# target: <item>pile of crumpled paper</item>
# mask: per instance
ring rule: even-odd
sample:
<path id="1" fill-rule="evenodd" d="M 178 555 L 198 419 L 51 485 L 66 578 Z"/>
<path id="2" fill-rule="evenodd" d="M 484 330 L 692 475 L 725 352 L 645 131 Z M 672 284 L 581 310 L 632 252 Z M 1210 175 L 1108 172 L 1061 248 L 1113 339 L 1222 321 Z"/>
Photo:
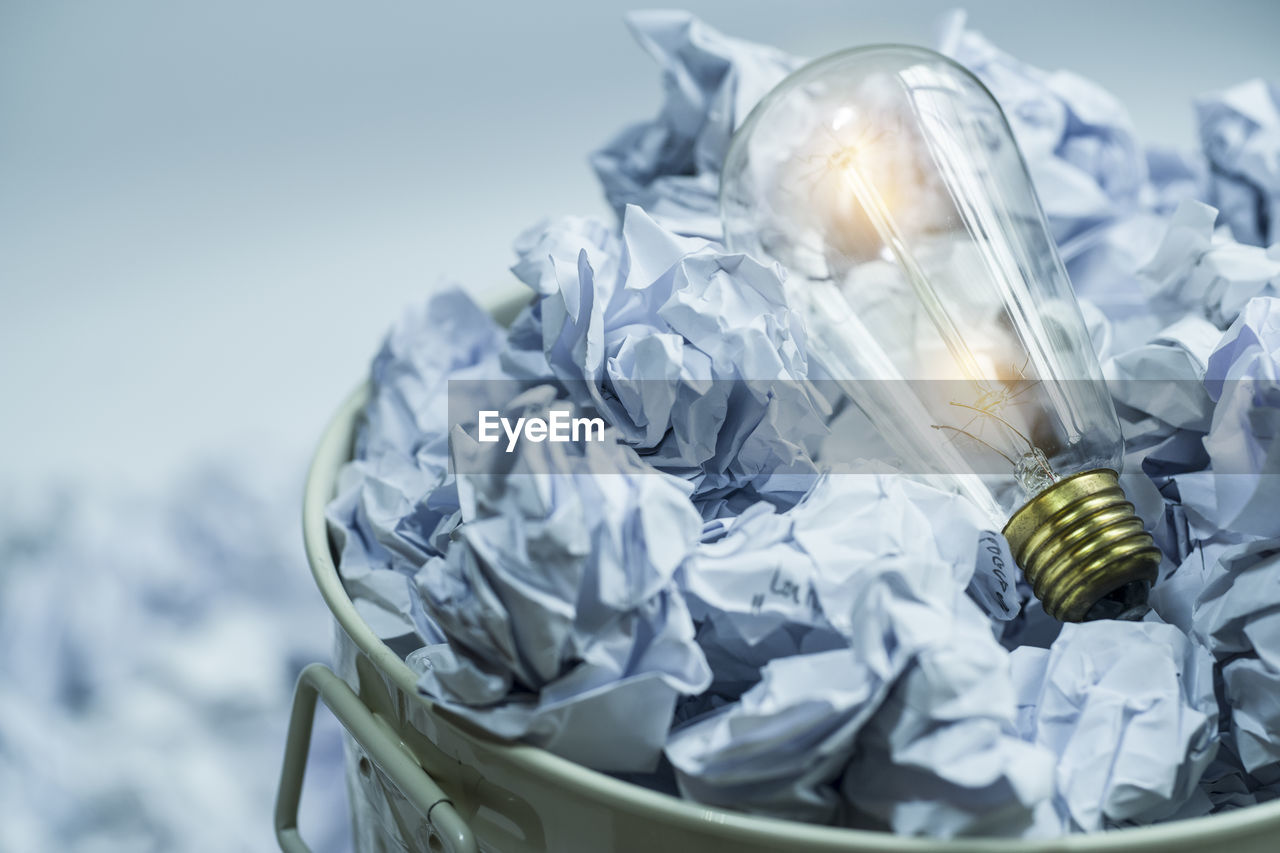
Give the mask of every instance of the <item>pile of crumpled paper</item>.
<path id="1" fill-rule="evenodd" d="M 1122 105 L 1096 85 L 1069 72 L 1044 72 L 1006 55 L 953 16 L 939 48 L 979 76 L 1005 108 L 1083 306 L 1127 435 L 1125 487 L 1166 556 L 1147 620 L 1061 625 L 1046 617 L 1021 583 L 1012 607 L 996 608 L 981 544 L 998 538 L 965 500 L 891 473 L 823 475 L 817 454 L 833 414 L 808 397 L 727 392 L 746 377 L 811 378 L 802 319 L 787 306 L 781 269 L 718 244 L 717 175 L 731 135 L 751 106 L 802 60 L 722 35 L 684 12 L 644 12 L 629 19 L 639 43 L 660 64 L 666 97 L 659 116 L 626 129 L 590 158 L 619 221 L 562 217 L 519 235 L 514 273 L 530 290 L 530 305 L 504 330 L 459 290 L 439 294 L 400 318 L 372 365 L 372 398 L 329 514 L 345 582 L 364 618 L 421 672 L 421 694 L 487 730 L 703 803 L 768 815 L 922 835 L 1050 836 L 1194 816 L 1254 804 L 1280 795 L 1280 295 L 1280 197 L 1280 91 L 1255 80 L 1196 102 L 1203 151 L 1185 155 L 1139 144 Z M 604 417 L 611 441 L 583 445 L 522 442 L 497 471 L 449 464 L 469 448 L 467 435 L 449 432 L 448 382 L 489 379 L 517 388 L 503 414 L 546 415 L 553 404 Z"/>
<path id="2" fill-rule="evenodd" d="M 0 495 L 0 743 L 0 850 L 135 853 L 143 851 L 279 850 L 270 828 L 294 683 L 303 665 L 327 655 L 332 622 L 312 583 L 298 546 L 296 512 L 302 470 L 265 451 L 261 455 L 213 456 L 181 474 L 162 495 L 80 483 L 61 492 L 14 489 Z M 314 851 L 350 849 L 342 743 L 336 719 L 319 712 L 300 821 Z"/>

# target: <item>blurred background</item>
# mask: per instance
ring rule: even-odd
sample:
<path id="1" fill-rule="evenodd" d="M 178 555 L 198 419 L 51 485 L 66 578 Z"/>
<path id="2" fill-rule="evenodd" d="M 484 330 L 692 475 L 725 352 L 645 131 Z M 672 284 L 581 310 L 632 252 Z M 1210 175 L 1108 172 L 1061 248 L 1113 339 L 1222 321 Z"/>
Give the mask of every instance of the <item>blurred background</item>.
<path id="1" fill-rule="evenodd" d="M 629 4 L 601 0 L 509 5 L 411 2 L 20 2 L 0 1 L 0 400 L 0 674 L 0 850 L 271 850 L 270 810 L 290 683 L 300 664 L 326 655 L 330 624 L 306 573 L 297 521 L 303 469 L 321 428 L 342 397 L 361 379 L 383 331 L 403 305 L 452 280 L 477 293 L 511 286 L 509 245 L 517 232 L 547 215 L 608 213 L 585 157 L 624 125 L 654 114 L 663 95 L 657 73 L 622 23 Z M 1194 144 L 1193 96 L 1253 77 L 1280 78 L 1280 5 L 1270 0 L 1035 3 L 966 3 L 971 24 L 1005 50 L 1042 69 L 1067 68 L 1097 82 L 1127 104 L 1143 141 L 1189 148 Z M 933 45 L 946 2 L 718 2 L 686 4 L 717 29 L 809 57 L 877 40 Z M 341 850 L 340 782 L 309 790 L 316 837 Z M 320 732 L 321 771 L 336 779 L 338 756 L 331 727 Z"/>

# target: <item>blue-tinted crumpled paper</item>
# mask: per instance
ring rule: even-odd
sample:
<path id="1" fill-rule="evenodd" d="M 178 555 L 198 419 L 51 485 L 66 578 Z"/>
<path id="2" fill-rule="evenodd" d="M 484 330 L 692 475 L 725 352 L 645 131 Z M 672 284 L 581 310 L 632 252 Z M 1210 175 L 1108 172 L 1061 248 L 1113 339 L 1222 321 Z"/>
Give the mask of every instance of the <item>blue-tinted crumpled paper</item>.
<path id="1" fill-rule="evenodd" d="M 496 379 L 502 376 L 498 361 L 502 333 L 493 319 L 459 290 L 447 290 L 406 311 L 391 330 L 373 363 L 371 374 L 372 399 L 365 408 L 353 459 L 340 474 L 337 495 L 327 508 L 328 524 L 338 543 L 340 573 L 360 615 L 384 641 L 404 637 L 410 649 L 445 639 L 423 610 L 411 580 L 426 559 L 443 554 L 460 508 L 449 464 L 447 385 L 449 379 Z"/>
<path id="2" fill-rule="evenodd" d="M 1100 307 L 1122 341 L 1140 341 L 1177 318 L 1153 318 L 1149 304 L 1149 287 L 1139 272 L 1166 233 L 1165 217 L 1180 201 L 1202 197 L 1206 181 L 1201 160 L 1169 149 L 1142 149 L 1125 107 L 1099 86 L 1068 71 L 1047 72 L 1012 57 L 969 28 L 963 12 L 945 17 L 938 49 L 969 68 L 986 84 L 1002 107 L 1022 151 L 1059 250 L 1078 295 Z"/>
<path id="3" fill-rule="evenodd" d="M 589 766 L 616 771 L 647 771 L 655 769 L 678 695 L 700 693 L 710 682 L 710 671 L 694 637 L 693 623 L 672 578 L 691 556 L 703 525 L 683 480 L 652 472 L 628 446 L 608 440 L 602 443 L 525 442 L 482 473 L 459 473 L 456 484 L 461 510 L 447 553 L 427 559 L 415 578 L 423 606 L 449 641 L 428 659 L 419 687 L 425 694 L 503 737 L 521 738 Z M 545 417 L 557 394 L 553 386 L 538 386 L 516 397 L 503 408 L 509 417 Z M 453 436 L 455 454 L 480 452 L 474 440 L 457 428 Z M 459 471 L 481 470 L 458 461 Z"/>
<path id="4" fill-rule="evenodd" d="M 848 644 L 860 631 L 852 614 L 861 586 L 872 575 L 861 568 L 887 553 L 928 566 L 941 561 L 947 570 L 937 570 L 938 582 L 964 590 L 975 586 L 979 552 L 984 546 L 983 516 L 960 497 L 899 476 L 866 473 L 822 476 L 798 505 L 782 513 L 761 501 L 727 523 L 707 524 L 694 561 L 679 577 L 696 620 L 713 625 L 714 652 L 724 657 L 725 668 L 741 673 L 756 671 L 772 659 L 806 651 L 818 651 Z M 922 538 L 912 533 L 927 522 L 938 532 Z M 981 571 L 984 579 L 991 566 L 984 562 Z"/>
<path id="5" fill-rule="evenodd" d="M 1049 759 L 1015 735 L 1013 693 L 1004 650 L 995 642 L 988 618 L 964 592 L 973 575 L 983 517 L 959 497 L 895 476 L 845 474 L 824 477 L 799 505 L 780 515 L 768 510 L 744 513 L 724 536 L 703 544 L 683 575 L 694 613 L 716 625 L 716 645 L 707 655 L 731 653 L 729 695 L 757 670 L 760 678 L 739 700 L 676 728 L 666 748 L 683 792 L 692 798 L 778 816 L 824 821 L 857 822 L 871 816 L 901 832 L 951 835 L 983 829 L 1010 831 L 1029 822 L 1032 809 L 1049 794 Z"/>
<path id="6" fill-rule="evenodd" d="M 651 10 L 629 14 L 627 22 L 641 45 L 662 68 L 665 99 L 658 117 L 630 126 L 590 158 L 608 199 L 620 216 L 628 203 L 641 206 L 655 219 L 680 234 L 717 238 L 722 233 L 718 210 L 719 172 L 733 132 L 760 98 L 801 62 L 775 49 L 724 36 L 687 12 Z"/>
<path id="7" fill-rule="evenodd" d="M 1243 243 L 1264 246 L 1280 242 L 1280 90 L 1274 82 L 1255 79 L 1197 99 L 1195 106 L 1203 150 L 1211 165 L 1210 190 L 1206 200 L 1221 211 L 1235 238 Z"/>
<path id="8" fill-rule="evenodd" d="M 1280 783 L 1280 743 L 1276 742 L 1280 726 L 1280 540 L 1269 539 L 1227 548 L 1208 572 L 1194 610 L 1192 623 L 1195 634 L 1219 659 L 1225 700 L 1230 709 L 1228 744 L 1246 771 L 1268 784 Z"/>
<path id="9" fill-rule="evenodd" d="M 1205 796 L 1196 787 L 1217 750 L 1218 705 L 1214 692 L 1212 658 L 1177 628 L 1156 621 L 1134 622 L 1103 621 L 1066 625 L 1048 650 L 1023 645 L 1012 653 L 1012 666 L 1019 699 L 1019 728 L 1024 738 L 1054 752 L 1054 816 L 1059 826 L 1041 825 L 1041 832 L 1093 831 L 1127 822 L 1143 823 L 1174 815 L 1193 798 Z"/>
<path id="10" fill-rule="evenodd" d="M 1208 359 L 1222 334 L 1218 328 L 1200 316 L 1187 315 L 1148 337 L 1146 341 L 1102 360 L 1102 367 L 1120 418 L 1126 446 L 1121 484 L 1141 517 L 1147 520 L 1166 558 L 1176 564 L 1187 553 L 1181 511 L 1170 511 L 1155 481 L 1166 485 L 1173 474 L 1204 469 L 1208 462 L 1202 443 L 1213 413 L 1213 402 L 1203 384 Z"/>
<path id="11" fill-rule="evenodd" d="M 1199 313 L 1223 329 L 1233 322 L 1248 300 L 1256 296 L 1273 296 L 1280 292 L 1280 258 L 1258 247 L 1238 243 L 1228 235 L 1215 233 L 1214 224 L 1219 212 L 1202 202 L 1188 201 L 1180 205 L 1170 221 L 1163 242 L 1141 272 L 1152 284 L 1148 294 L 1153 311 L 1170 318 L 1179 318 L 1189 313 Z"/>
<path id="12" fill-rule="evenodd" d="M 503 363 L 523 367 L 523 375 L 537 375 L 537 354 L 525 348 L 540 347 L 546 372 L 561 382 L 576 405 L 599 413 L 654 467 L 689 479 L 705 516 L 721 514 L 727 500 L 739 510 L 762 494 L 785 506 L 797 501 L 818 473 L 812 456 L 827 433 L 828 404 L 804 385 L 809 370 L 801 320 L 785 301 L 780 269 L 740 254 L 727 254 L 705 240 L 681 237 L 662 227 L 638 207 L 628 206 L 619 236 L 594 220 L 563 218 L 534 228 L 518 240 L 515 274 L 536 292 L 536 303 L 518 319 Z"/>
<path id="13" fill-rule="evenodd" d="M 1217 402 L 1204 446 L 1216 475 L 1212 482 L 1212 506 L 1207 498 L 1198 504 L 1199 511 L 1232 531 L 1261 536 L 1280 537 L 1280 428 L 1280 298 L 1254 298 L 1245 307 L 1208 361 L 1206 389 Z"/>
<path id="14" fill-rule="evenodd" d="M 1079 236 L 1083 231 L 1136 209 L 1147 178 L 1147 162 L 1123 105 L 1101 87 L 1069 71 L 1048 72 L 1029 66 L 998 49 L 978 33 L 967 28 L 964 13 L 954 13 L 945 23 L 939 50 L 971 70 L 986 84 L 1003 108 L 1033 178 L 1054 235 L 1060 243 Z"/>
<path id="15" fill-rule="evenodd" d="M 1184 487 L 1184 500 L 1198 526 L 1219 528 L 1210 537 L 1213 558 L 1205 561 L 1199 572 L 1199 585 L 1188 584 L 1188 593 L 1198 592 L 1190 622 L 1195 633 L 1219 659 L 1227 704 L 1231 708 L 1228 743 L 1244 769 L 1266 784 L 1280 783 L 1280 708 L 1275 698 L 1280 687 L 1280 584 L 1276 551 L 1280 528 L 1276 507 L 1280 505 L 1280 453 L 1276 427 L 1280 426 L 1280 298 L 1250 299 L 1209 360 L 1206 387 L 1217 403 L 1212 424 L 1203 444 L 1217 473 L 1204 475 Z"/>
<path id="16" fill-rule="evenodd" d="M 1269 297 L 1251 300 L 1208 361 L 1205 390 L 1216 402 L 1208 432 L 1201 437 L 1199 465 L 1174 477 L 1177 504 L 1192 538 L 1219 546 L 1237 544 L 1259 536 L 1280 536 L 1274 508 L 1278 497 L 1277 473 L 1280 469 L 1274 455 L 1278 403 L 1276 389 L 1277 364 L 1275 319 L 1277 299 Z"/>

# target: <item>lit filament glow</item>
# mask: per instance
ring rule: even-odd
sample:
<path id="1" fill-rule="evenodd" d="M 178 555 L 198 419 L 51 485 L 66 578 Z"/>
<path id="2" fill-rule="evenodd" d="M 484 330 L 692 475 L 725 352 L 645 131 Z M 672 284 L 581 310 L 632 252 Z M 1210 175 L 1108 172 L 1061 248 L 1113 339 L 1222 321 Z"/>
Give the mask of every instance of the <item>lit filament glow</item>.
<path id="1" fill-rule="evenodd" d="M 856 203 L 900 269 L 962 376 L 973 385 L 974 394 L 969 402 L 953 399 L 947 404 L 965 415 L 963 424 L 932 424 L 934 429 L 947 432 L 953 439 L 965 437 L 982 445 L 1005 459 L 1013 468 L 1018 484 L 1031 495 L 1059 480 L 1045 454 L 1028 436 L 1029 424 L 1016 425 L 1017 415 L 1010 410 L 1019 398 L 1038 383 L 1024 377 L 1025 366 L 1015 369 L 1008 382 L 1001 381 L 996 364 L 988 354 L 974 351 L 960 331 L 902 230 L 885 193 L 863 176 L 878 168 L 876 146 L 891 144 L 884 133 L 863 132 L 852 134 L 860 141 L 848 143 L 840 141 L 841 132 L 852 128 L 853 110 L 844 107 L 835 112 L 829 135 L 834 147 L 822 158 L 825 181 L 834 181 L 847 190 L 849 200 Z M 994 437 L 985 431 L 992 425 L 1000 435 Z M 878 186 L 893 186 L 882 179 Z"/>

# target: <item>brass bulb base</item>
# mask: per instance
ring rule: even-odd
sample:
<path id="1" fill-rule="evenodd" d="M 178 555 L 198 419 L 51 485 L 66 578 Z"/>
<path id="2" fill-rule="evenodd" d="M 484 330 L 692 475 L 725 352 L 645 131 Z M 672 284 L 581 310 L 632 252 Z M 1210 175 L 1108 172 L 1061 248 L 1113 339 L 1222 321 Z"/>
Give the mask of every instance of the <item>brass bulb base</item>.
<path id="1" fill-rule="evenodd" d="M 1156 579 L 1161 553 L 1119 485 L 1117 471 L 1096 469 L 1069 476 L 1046 489 L 1013 514 L 1003 531 L 1014 557 L 1048 615 L 1063 622 L 1078 622 L 1104 618 L 1135 619 L 1145 614 L 1147 592 Z"/>

